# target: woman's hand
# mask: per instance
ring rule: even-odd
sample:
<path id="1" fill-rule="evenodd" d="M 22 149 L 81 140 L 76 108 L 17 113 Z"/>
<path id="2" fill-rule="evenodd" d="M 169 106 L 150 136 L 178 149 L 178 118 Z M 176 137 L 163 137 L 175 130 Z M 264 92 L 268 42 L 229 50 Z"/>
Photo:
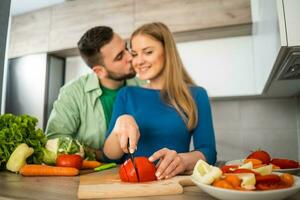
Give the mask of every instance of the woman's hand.
<path id="1" fill-rule="evenodd" d="M 129 142 L 129 149 L 130 153 L 133 153 L 137 148 L 137 144 L 140 137 L 140 134 L 138 126 L 134 118 L 130 115 L 121 115 L 116 121 L 115 125 L 112 132 L 117 136 L 120 146 L 123 152 L 128 153 L 128 140 Z"/>
<path id="2" fill-rule="evenodd" d="M 159 161 L 157 165 L 156 175 L 158 179 L 163 179 L 163 178 L 167 179 L 185 171 L 186 170 L 186 166 L 184 160 L 181 155 L 176 152 L 176 151 L 168 149 L 169 148 L 164 148 L 157 151 L 153 154 L 153 155 L 149 157 L 149 161 L 153 162 L 154 161 L 159 159 Z"/>

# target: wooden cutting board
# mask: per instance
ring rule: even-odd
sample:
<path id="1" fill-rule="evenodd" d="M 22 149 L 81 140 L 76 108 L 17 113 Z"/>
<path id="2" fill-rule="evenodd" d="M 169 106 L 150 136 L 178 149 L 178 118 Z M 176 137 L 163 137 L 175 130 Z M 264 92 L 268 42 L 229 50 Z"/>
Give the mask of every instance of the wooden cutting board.
<path id="1" fill-rule="evenodd" d="M 108 170 L 80 176 L 80 182 L 78 192 L 78 199 L 104 198 L 130 197 L 145 196 L 165 195 L 176 194 L 182 194 L 184 186 L 189 186 L 194 185 L 188 176 L 177 176 L 167 180 L 163 180 L 150 182 L 138 183 L 126 183 L 121 181 L 118 174 L 118 168 Z"/>

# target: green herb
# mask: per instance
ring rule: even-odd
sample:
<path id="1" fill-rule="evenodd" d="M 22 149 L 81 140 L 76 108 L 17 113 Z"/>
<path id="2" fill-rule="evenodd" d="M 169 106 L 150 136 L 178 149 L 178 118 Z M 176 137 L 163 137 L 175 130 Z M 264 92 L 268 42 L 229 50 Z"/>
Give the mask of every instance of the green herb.
<path id="1" fill-rule="evenodd" d="M 24 115 L 16 116 L 12 114 L 5 114 L 0 116 L 0 170 L 5 169 L 5 165 L 13 151 L 15 150 L 18 145 L 22 143 L 26 143 L 30 147 L 34 148 L 34 153 L 27 159 L 27 163 L 34 163 L 38 164 L 42 163 L 44 152 L 43 154 L 43 149 L 45 145 L 47 140 L 42 130 L 40 129 L 36 129 L 36 127 L 38 120 L 34 117 L 28 115 Z"/>

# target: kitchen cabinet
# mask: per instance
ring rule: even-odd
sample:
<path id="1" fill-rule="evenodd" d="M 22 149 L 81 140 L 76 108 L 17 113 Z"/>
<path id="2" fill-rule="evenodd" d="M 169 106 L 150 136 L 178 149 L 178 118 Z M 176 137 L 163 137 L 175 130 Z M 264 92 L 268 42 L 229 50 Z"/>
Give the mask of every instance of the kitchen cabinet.
<path id="1" fill-rule="evenodd" d="M 113 0 L 115 1 L 107 0 L 77 0 L 75 1 L 71 1 L 52 7 L 51 26 L 49 36 L 49 47 L 48 51 L 53 51 L 73 48 L 77 47 L 77 43 L 84 32 L 92 27 L 102 25 L 111 26 L 118 33 L 124 38 L 128 38 L 133 30 L 133 0 Z"/>
<path id="2" fill-rule="evenodd" d="M 161 21 L 167 24 L 173 32 L 179 32 L 220 27 L 248 24 L 251 22 L 250 1 L 248 0 L 240 0 L 220 1 L 212 0 L 208 1 L 190 0 L 142 0 L 144 1 L 135 0 L 135 28 L 145 23 L 156 21 Z"/>
<path id="3" fill-rule="evenodd" d="M 287 46 L 299 46 L 300 44 L 300 28 L 299 24 L 300 16 L 299 7 L 300 9 L 300 4 L 299 0 L 277 0 L 278 8 L 281 13 L 279 16 L 279 20 L 281 27 L 280 27 L 282 38 L 282 42 L 281 40 L 282 45 Z"/>
<path id="4" fill-rule="evenodd" d="M 43 9 L 37 11 L 25 14 L 18 17 L 13 17 L 11 21 L 10 38 L 8 56 L 9 58 L 14 57 L 18 57 L 24 55 L 37 53 L 44 52 L 48 52 L 48 37 L 50 29 L 50 23 L 51 9 Z"/>
<path id="5" fill-rule="evenodd" d="M 205 1 L 191 0 L 117 0 L 113 1 L 107 0 L 78 0 L 74 1 L 69 1 L 44 9 L 17 16 L 12 17 L 11 32 L 11 37 L 8 57 L 11 58 L 41 52 L 54 52 L 63 56 L 78 55 L 77 48 L 77 43 L 83 33 L 88 29 L 94 26 L 101 25 L 106 25 L 110 26 L 124 38 L 128 39 L 130 35 L 136 27 L 144 23 L 155 21 L 163 21 L 170 27 L 178 41 L 182 41 L 226 37 L 224 36 L 251 35 L 251 23 L 250 0 L 226 0 L 222 1 L 216 0 Z"/>
<path id="6" fill-rule="evenodd" d="M 299 94 L 300 90 L 300 29 L 298 25 L 300 18 L 299 7 L 300 9 L 300 1 L 296 0 L 266 0 L 262 1 L 258 0 L 252 0 L 253 32 L 254 66 L 256 85 L 256 89 L 258 93 L 268 96 L 293 96 Z"/>
<path id="7" fill-rule="evenodd" d="M 252 55 L 252 40 L 251 36 L 245 36 L 241 37 L 237 37 L 209 40 L 198 41 L 196 42 L 181 43 L 177 45 L 184 64 L 187 70 L 197 85 L 203 86 L 207 91 L 210 97 L 225 97 L 257 95 L 255 88 L 255 84 Z"/>

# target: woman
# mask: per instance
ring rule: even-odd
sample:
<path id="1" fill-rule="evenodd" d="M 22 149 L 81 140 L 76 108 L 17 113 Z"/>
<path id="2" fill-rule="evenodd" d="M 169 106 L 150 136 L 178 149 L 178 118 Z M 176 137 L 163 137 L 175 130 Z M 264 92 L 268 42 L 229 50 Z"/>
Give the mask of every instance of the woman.
<path id="1" fill-rule="evenodd" d="M 213 165 L 216 160 L 216 151 L 214 134 L 209 100 L 206 91 L 202 88 L 196 86 L 186 71 L 179 56 L 173 37 L 169 29 L 163 23 L 150 23 L 142 26 L 135 31 L 131 37 L 132 64 L 140 79 L 149 81 L 144 87 L 126 87 L 120 91 L 115 102 L 113 114 L 108 131 L 107 139 L 104 145 L 104 152 L 107 157 L 111 159 L 115 159 L 126 158 L 128 151 L 127 145 L 130 145 L 130 153 L 135 152 L 135 156 L 147 156 L 152 163 L 158 161 L 156 175 L 158 179 L 169 178 L 177 174 L 186 172 L 192 170 L 198 159 L 202 159 Z M 190 140 L 193 135 L 194 151 L 189 151 Z"/>

